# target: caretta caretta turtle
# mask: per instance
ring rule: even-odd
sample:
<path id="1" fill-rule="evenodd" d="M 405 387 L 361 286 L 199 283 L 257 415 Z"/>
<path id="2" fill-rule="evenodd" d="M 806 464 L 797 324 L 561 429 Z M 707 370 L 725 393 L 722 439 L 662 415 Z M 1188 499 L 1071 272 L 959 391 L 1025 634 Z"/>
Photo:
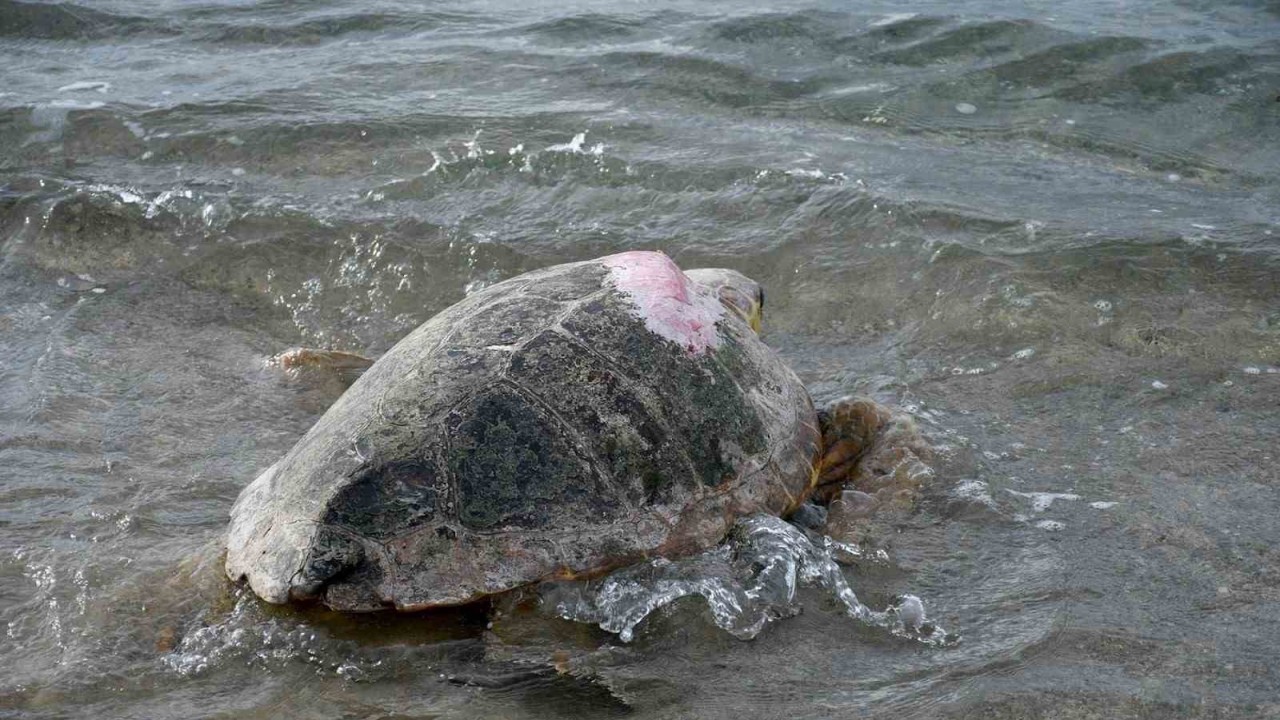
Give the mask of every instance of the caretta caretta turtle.
<path id="1" fill-rule="evenodd" d="M 232 511 L 225 571 L 271 603 L 316 599 L 336 610 L 419 609 L 468 602 L 543 579 L 587 576 L 657 555 L 672 557 L 710 548 L 722 540 L 737 518 L 756 513 L 787 514 L 815 493 L 845 481 L 885 414 L 873 402 L 844 400 L 819 413 L 798 377 L 756 336 L 764 298 L 760 285 L 733 270 L 681 270 L 664 253 L 635 251 L 528 272 L 473 294 L 422 324 L 375 363 L 343 352 L 297 351 L 288 360 L 369 367 L 290 451 L 243 490 Z"/>

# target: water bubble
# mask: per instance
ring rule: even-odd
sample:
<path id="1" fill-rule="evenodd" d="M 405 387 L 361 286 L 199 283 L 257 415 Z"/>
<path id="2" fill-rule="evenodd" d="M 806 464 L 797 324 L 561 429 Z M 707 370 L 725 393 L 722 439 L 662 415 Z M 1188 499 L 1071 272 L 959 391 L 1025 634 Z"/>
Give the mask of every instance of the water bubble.
<path id="1" fill-rule="evenodd" d="M 898 616 L 905 626 L 913 628 L 919 628 L 926 620 L 926 615 L 923 603 L 917 596 L 911 595 L 903 595 L 896 608 Z"/>
<path id="2" fill-rule="evenodd" d="M 955 105 L 955 110 L 961 114 L 970 115 L 976 113 L 978 109 L 975 105 L 968 103 L 959 103 Z"/>

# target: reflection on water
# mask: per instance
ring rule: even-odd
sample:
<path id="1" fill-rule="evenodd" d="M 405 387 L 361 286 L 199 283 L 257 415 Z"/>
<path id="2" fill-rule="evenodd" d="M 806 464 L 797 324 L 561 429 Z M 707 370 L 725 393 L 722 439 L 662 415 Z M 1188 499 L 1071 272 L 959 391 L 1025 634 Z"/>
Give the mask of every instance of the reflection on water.
<path id="1" fill-rule="evenodd" d="M 642 8 L 456 2 L 437 6 L 111 1 L 85 6 L 0 0 L 0 565 L 0 711 L 22 717 L 354 716 L 359 717 L 814 717 L 847 716 L 1257 717 L 1276 712 L 1277 467 L 1280 346 L 1276 12 L 1265 3 L 994 4 L 780 3 L 768 12 L 727 4 L 673 2 Z M 683 266 L 730 265 L 763 282 L 768 294 L 765 337 L 802 376 L 819 405 L 856 392 L 905 409 L 935 445 L 935 476 L 915 510 L 874 520 L 859 539 L 890 559 L 834 568 L 790 526 L 768 524 L 779 563 L 750 564 L 743 538 L 703 557 L 625 570 L 667 582 L 668 593 L 625 595 L 627 573 L 608 585 L 545 588 L 480 607 L 425 615 L 348 617 L 263 606 L 221 578 L 221 535 L 238 490 L 305 433 L 339 390 L 286 378 L 266 362 L 287 347 L 318 345 L 377 355 L 432 314 L 484 286 L 536 267 L 634 248 L 663 248 Z M 907 596 L 923 598 L 929 620 L 962 640 L 931 646 L 849 618 L 849 608 L 891 609 Z M 563 604 L 591 624 L 557 617 Z"/>

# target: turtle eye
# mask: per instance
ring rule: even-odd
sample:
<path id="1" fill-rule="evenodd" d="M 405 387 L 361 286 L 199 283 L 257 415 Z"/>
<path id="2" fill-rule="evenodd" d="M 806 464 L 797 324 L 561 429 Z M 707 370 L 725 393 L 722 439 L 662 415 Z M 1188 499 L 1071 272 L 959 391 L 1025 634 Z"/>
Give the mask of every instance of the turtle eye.
<path id="1" fill-rule="evenodd" d="M 753 301 L 742 292 L 737 289 L 727 285 L 721 287 L 718 292 L 721 301 L 740 315 L 742 318 L 747 319 L 751 316 L 753 309 Z"/>
<path id="2" fill-rule="evenodd" d="M 737 288 L 727 285 L 721 287 L 718 294 L 722 302 L 742 318 L 756 333 L 760 332 L 761 326 L 761 311 L 762 307 L 761 294 L 757 292 L 750 295 Z"/>

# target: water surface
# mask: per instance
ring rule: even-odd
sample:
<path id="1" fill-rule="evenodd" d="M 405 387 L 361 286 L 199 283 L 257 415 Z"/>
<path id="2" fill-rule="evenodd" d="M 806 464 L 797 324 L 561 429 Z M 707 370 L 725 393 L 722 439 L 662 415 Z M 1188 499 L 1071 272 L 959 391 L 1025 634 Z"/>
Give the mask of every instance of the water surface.
<path id="1" fill-rule="evenodd" d="M 721 2 L 365 2 L 122 0 L 57 5 L 0 0 L 0 714 L 22 717 L 838 717 L 1257 717 L 1280 713 L 1276 648 L 1280 635 L 1280 463 L 1280 12 L 1274 2 L 775 2 L 768 10 Z M 264 364 L 277 351 L 306 343 L 378 355 L 426 318 L 478 288 L 536 267 L 635 248 L 663 249 L 684 266 L 733 266 L 766 284 L 766 338 L 799 372 L 820 404 L 855 391 L 907 409 L 938 448 L 937 479 L 915 513 L 876 526 L 868 539 L 891 559 L 844 568 L 849 585 L 873 608 L 913 592 L 961 643 L 935 648 L 853 622 L 823 591 L 801 588 L 801 611 L 744 642 L 718 629 L 697 600 L 681 601 L 645 620 L 628 643 L 596 627 L 550 618 L 531 598 L 427 616 L 354 618 L 268 608 L 221 577 L 221 536 L 238 490 L 289 448 L 334 399 L 336 388 L 291 382 Z"/>

